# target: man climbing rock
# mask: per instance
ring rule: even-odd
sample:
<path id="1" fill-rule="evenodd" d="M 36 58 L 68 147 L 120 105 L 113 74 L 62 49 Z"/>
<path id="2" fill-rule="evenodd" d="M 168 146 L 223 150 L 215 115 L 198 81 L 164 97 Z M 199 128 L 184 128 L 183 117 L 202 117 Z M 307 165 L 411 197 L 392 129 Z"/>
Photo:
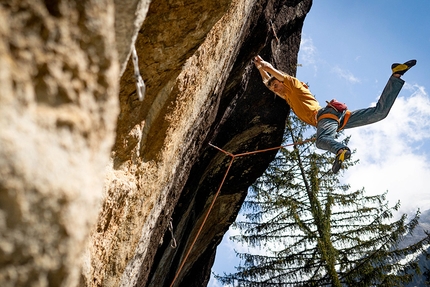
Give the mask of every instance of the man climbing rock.
<path id="1" fill-rule="evenodd" d="M 259 56 L 254 58 L 254 63 L 259 71 L 266 86 L 277 95 L 286 100 L 297 117 L 308 124 L 317 127 L 316 146 L 321 149 L 330 151 L 336 155 L 332 170 L 335 174 L 339 171 L 344 161 L 350 158 L 351 152 L 347 146 L 335 140 L 334 137 L 339 130 L 357 127 L 374 123 L 383 119 L 387 116 L 404 83 L 400 77 L 407 71 L 416 64 L 416 60 L 411 60 L 402 64 L 394 63 L 391 67 L 392 73 L 375 107 L 366 108 L 353 111 L 348 111 L 346 105 L 334 100 L 327 102 L 327 106 L 322 108 L 305 84 L 294 77 L 276 69 L 269 63 L 265 61 Z"/>

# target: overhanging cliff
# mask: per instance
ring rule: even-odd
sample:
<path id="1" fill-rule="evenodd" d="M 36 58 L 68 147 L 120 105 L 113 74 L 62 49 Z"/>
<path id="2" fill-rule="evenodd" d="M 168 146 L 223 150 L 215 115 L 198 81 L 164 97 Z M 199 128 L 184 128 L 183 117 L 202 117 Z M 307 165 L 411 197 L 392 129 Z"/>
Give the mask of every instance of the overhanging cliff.
<path id="1" fill-rule="evenodd" d="M 0 19 L 9 19 L 7 27 L 22 34 L 1 30 L 1 83 L 7 93 L 1 94 L 1 115 L 0 208 L 1 234 L 0 280 L 12 286 L 29 285 L 36 277 L 41 286 L 171 286 L 206 286 L 217 246 L 238 212 L 249 186 L 264 170 L 275 155 L 275 151 L 236 159 L 193 248 L 187 255 L 229 164 L 230 158 L 211 147 L 209 142 L 234 154 L 280 145 L 289 108 L 264 87 L 250 59 L 258 54 L 289 74 L 295 74 L 302 25 L 312 0 L 293 1 L 269 0 L 177 1 L 88 1 L 65 2 L 55 1 L 31 1 L 1 5 Z M 132 61 L 128 60 L 133 44 L 137 51 L 141 73 L 147 88 L 144 101 L 138 101 Z M 170 220 L 173 224 L 173 235 L 179 245 L 175 249 L 170 246 L 172 237 L 168 229 Z M 82 265 L 83 269 L 79 284 L 77 280 Z M 84 263 L 79 258 L 85 248 Z"/>
<path id="2" fill-rule="evenodd" d="M 251 63 L 252 57 L 259 54 L 275 63 L 278 67 L 291 74 L 295 74 L 302 25 L 311 1 L 249 1 L 217 2 L 217 7 L 207 7 L 201 2 L 186 6 L 170 6 L 162 1 L 153 1 L 136 41 L 136 47 L 143 76 L 147 85 L 147 94 L 143 103 L 137 100 L 132 64 L 129 63 L 120 83 L 120 96 L 121 110 L 118 123 L 116 143 L 114 147 L 113 165 L 106 188 L 107 196 L 96 230 L 93 234 L 93 243 L 100 250 L 113 250 L 92 258 L 101 269 L 94 268 L 91 277 L 100 278 L 99 284 L 104 285 L 111 281 L 124 286 L 169 286 L 181 265 L 181 271 L 175 280 L 175 286 L 205 286 L 209 278 L 216 248 L 229 226 L 233 222 L 246 195 L 248 186 L 262 173 L 274 156 L 273 152 L 236 159 L 221 192 L 191 252 L 183 262 L 226 171 L 230 158 L 211 147 L 211 143 L 232 153 L 256 150 L 280 145 L 288 108 L 284 101 L 273 96 L 262 84 L 258 72 Z M 173 224 L 174 236 L 178 244 L 177 248 L 171 248 L 172 235 L 167 229 L 171 218 Z M 214 19 L 222 15 L 213 27 Z"/>

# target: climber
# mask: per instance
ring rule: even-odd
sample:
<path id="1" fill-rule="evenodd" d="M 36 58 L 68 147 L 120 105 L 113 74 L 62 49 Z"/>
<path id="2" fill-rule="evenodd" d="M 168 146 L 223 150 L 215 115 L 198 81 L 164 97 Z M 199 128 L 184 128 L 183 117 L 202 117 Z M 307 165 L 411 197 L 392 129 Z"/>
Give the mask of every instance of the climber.
<path id="1" fill-rule="evenodd" d="M 395 63 L 391 65 L 392 73 L 375 107 L 366 108 L 353 111 L 348 111 L 345 104 L 339 102 L 334 99 L 327 103 L 327 107 L 321 107 L 306 85 L 294 77 L 276 69 L 269 63 L 263 60 L 259 55 L 254 58 L 254 64 L 259 71 L 265 85 L 277 95 L 286 100 L 289 105 L 298 118 L 310 125 L 317 127 L 316 146 L 321 149 L 330 151 L 336 155 L 336 157 L 331 170 L 336 174 L 340 169 L 344 161 L 350 158 L 351 152 L 347 146 L 334 140 L 337 130 L 352 128 L 370 124 L 384 119 L 388 114 L 392 106 L 404 83 L 400 77 L 408 70 L 416 64 L 416 60 L 412 60 L 408 61 L 403 64 Z"/>

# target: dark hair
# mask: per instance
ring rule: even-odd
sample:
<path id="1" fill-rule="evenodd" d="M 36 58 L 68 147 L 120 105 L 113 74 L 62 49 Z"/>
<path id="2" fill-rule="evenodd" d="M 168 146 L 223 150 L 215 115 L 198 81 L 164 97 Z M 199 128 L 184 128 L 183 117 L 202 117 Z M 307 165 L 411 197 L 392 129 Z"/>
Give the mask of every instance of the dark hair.
<path id="1" fill-rule="evenodd" d="M 266 86 L 269 87 L 270 87 L 270 86 L 273 82 L 274 80 L 278 80 L 279 81 L 275 76 L 271 76 L 266 82 Z"/>

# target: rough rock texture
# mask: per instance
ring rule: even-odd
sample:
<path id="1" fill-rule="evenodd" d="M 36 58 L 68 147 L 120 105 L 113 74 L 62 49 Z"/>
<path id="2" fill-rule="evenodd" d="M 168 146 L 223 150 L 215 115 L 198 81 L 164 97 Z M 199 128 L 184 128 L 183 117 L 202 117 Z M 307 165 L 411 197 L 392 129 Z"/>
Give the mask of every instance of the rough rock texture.
<path id="1" fill-rule="evenodd" d="M 260 75 L 250 62 L 252 57 L 259 54 L 275 63 L 277 67 L 294 76 L 303 20 L 310 8 L 311 1 L 250 1 L 243 5 L 248 8 L 242 12 L 248 21 L 237 25 L 242 33 L 235 37 L 227 36 L 227 40 L 237 38 L 237 43 L 228 42 L 234 46 L 231 65 L 231 69 L 223 87 L 218 93 L 213 94 L 221 99 L 214 123 L 210 126 L 208 134 L 203 140 L 198 160 L 194 163 L 187 181 L 172 215 L 174 235 L 179 244 L 175 250 L 170 247 L 171 234 L 167 231 L 162 245 L 158 248 L 156 257 L 146 286 L 169 286 L 173 281 L 176 286 L 206 286 L 215 255 L 216 248 L 230 224 L 234 221 L 247 192 L 248 187 L 261 175 L 277 151 L 239 157 L 235 159 L 221 190 L 194 246 L 188 257 L 186 255 L 195 238 L 197 233 L 227 170 L 231 158 L 209 146 L 209 142 L 231 153 L 236 154 L 279 146 L 281 141 L 289 109 L 285 102 L 268 91 L 261 82 Z M 220 35 L 224 34 L 226 29 L 230 29 L 239 17 L 232 12 L 231 17 L 225 16 L 219 24 L 219 30 L 224 30 Z M 207 40 L 202 47 L 209 49 L 215 44 Z M 272 32 L 271 20 L 278 40 Z M 164 274 L 166 269 L 170 270 L 169 275 Z M 180 267 L 180 273 L 174 277 Z M 141 279 L 146 275 L 142 274 Z"/>
<path id="2" fill-rule="evenodd" d="M 84 0 L 68 1 L 44 0 L 10 1 L 0 0 L 0 193 L 0 286 L 171 286 L 205 286 L 209 278 L 216 247 L 236 215 L 250 185 L 263 171 L 274 156 L 275 151 L 235 159 L 224 185 L 205 224 L 200 225 L 214 198 L 231 158 L 211 147 L 209 142 L 234 154 L 279 145 L 289 109 L 285 102 L 273 96 L 262 84 L 257 71 L 252 67 L 251 58 L 258 53 L 292 75 L 295 71 L 302 24 L 312 0 L 186 0 Z M 144 102 L 137 100 L 133 67 L 129 57 L 134 43 L 138 54 L 140 70 L 148 88 Z M 171 219 L 178 247 L 171 249 L 171 233 L 167 230 Z M 195 234 L 203 226 L 198 239 Z M 188 251 L 194 240 L 194 249 Z"/>
<path id="3" fill-rule="evenodd" d="M 233 153 L 272 147 L 280 144 L 288 109 L 284 101 L 274 97 L 262 84 L 257 71 L 252 68 L 251 58 L 258 53 L 276 63 L 278 67 L 291 74 L 295 73 L 302 23 L 311 5 L 311 1 L 265 1 L 249 0 L 193 2 L 186 5 L 181 1 L 152 1 L 136 42 L 141 70 L 148 92 L 143 102 L 137 101 L 132 63 L 128 64 L 120 83 L 120 95 L 121 111 L 118 119 L 117 136 L 112 155 L 113 165 L 107 176 L 105 200 L 96 229 L 92 234 L 91 257 L 90 284 L 96 286 L 170 286 L 174 279 L 174 286 L 206 286 L 217 245 L 237 214 L 248 187 L 263 171 L 274 156 L 273 152 L 236 159 L 223 188 L 201 233 L 179 274 L 175 277 L 220 184 L 230 158 L 208 145 L 212 143 Z M 171 249 L 171 234 L 167 229 L 171 217 L 178 248 Z M 274 36 L 273 29 L 277 34 L 279 41 Z"/>
<path id="4" fill-rule="evenodd" d="M 131 53 L 131 47 L 134 46 L 138 33 L 146 16 L 151 0 L 114 0 L 115 13 L 114 14 L 115 28 L 114 30 L 116 42 L 116 47 L 118 54 L 118 58 L 120 65 L 121 75 L 123 74 L 129 57 Z"/>
<path id="5" fill-rule="evenodd" d="M 115 44 L 113 2 L 100 0 L 68 1 L 1 1 L 0 12 L 0 240 L 0 286 L 76 286 L 81 275 L 81 259 L 91 228 L 96 220 L 103 189 L 105 169 L 109 161 L 108 157 L 114 140 L 115 124 L 119 110 L 117 101 L 119 68 L 116 49 L 111 49 Z"/>

